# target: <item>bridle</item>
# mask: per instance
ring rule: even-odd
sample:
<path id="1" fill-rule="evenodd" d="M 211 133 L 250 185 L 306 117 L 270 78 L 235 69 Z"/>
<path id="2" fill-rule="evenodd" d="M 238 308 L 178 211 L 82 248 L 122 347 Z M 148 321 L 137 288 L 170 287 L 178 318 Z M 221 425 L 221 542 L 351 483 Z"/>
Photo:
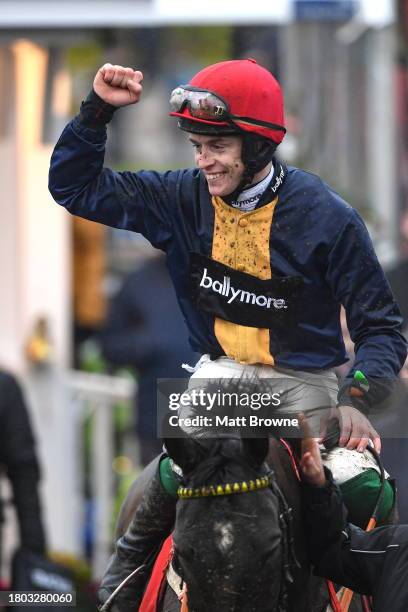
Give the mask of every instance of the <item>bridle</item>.
<path id="1" fill-rule="evenodd" d="M 279 523 L 282 534 L 283 550 L 282 554 L 283 560 L 283 587 L 281 595 L 281 601 L 284 610 L 287 599 L 286 583 L 293 583 L 292 569 L 300 567 L 294 549 L 293 527 L 292 529 L 293 517 L 292 510 L 287 503 L 285 498 L 277 483 L 273 470 L 269 469 L 267 475 L 253 479 L 239 482 L 208 485 L 199 487 L 186 487 L 180 486 L 177 491 L 178 498 L 184 501 L 203 498 L 227 496 L 237 494 L 242 494 L 269 489 L 276 496 L 279 506 Z M 188 612 L 187 584 L 183 581 L 183 587 L 181 592 L 178 596 L 181 603 L 181 612 Z"/>
<path id="2" fill-rule="evenodd" d="M 204 486 L 197 488 L 188 488 L 180 486 L 178 489 L 177 494 L 179 498 L 184 500 L 208 497 L 211 496 L 215 497 L 238 494 L 241 494 L 264 489 L 269 488 L 272 482 L 272 473 L 269 473 L 267 476 L 247 481 L 213 485 Z"/>
<path id="3" fill-rule="evenodd" d="M 211 497 L 218 497 L 255 492 L 270 489 L 277 498 L 279 506 L 279 524 L 282 532 L 283 552 L 283 571 L 284 583 L 293 583 L 292 569 L 300 566 L 294 551 L 292 529 L 293 516 L 292 511 L 278 485 L 272 469 L 268 469 L 268 474 L 244 481 L 209 485 L 194 488 L 181 486 L 177 490 L 178 497 L 183 501 Z M 112 593 L 104 604 L 99 608 L 100 612 L 108 612 L 111 608 L 117 595 L 128 582 L 148 565 L 148 558 L 144 563 L 131 572 Z M 181 612 L 189 612 L 187 597 L 187 585 L 183 581 L 183 588 L 178 596 L 181 604 Z M 282 590 L 281 599 L 283 606 L 287 598 L 285 585 Z"/>

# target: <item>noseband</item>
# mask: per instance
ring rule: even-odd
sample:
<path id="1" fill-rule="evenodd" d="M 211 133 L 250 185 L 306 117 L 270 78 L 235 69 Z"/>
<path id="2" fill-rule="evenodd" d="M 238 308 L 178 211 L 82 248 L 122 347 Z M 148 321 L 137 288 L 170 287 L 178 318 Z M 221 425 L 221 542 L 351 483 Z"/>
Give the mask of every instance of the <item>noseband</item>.
<path id="1" fill-rule="evenodd" d="M 292 510 L 288 505 L 284 496 L 278 485 L 273 471 L 271 469 L 266 476 L 247 481 L 203 486 L 198 488 L 178 487 L 177 494 L 179 499 L 186 500 L 211 497 L 218 497 L 230 495 L 248 493 L 265 489 L 269 489 L 274 493 L 278 500 L 279 506 L 279 522 L 282 534 L 283 548 L 283 571 L 284 583 L 293 583 L 293 577 L 292 572 L 294 568 L 300 567 L 294 549 L 293 527 L 292 526 L 293 521 Z M 183 583 L 183 588 L 179 595 L 179 599 L 181 603 L 181 612 L 188 612 L 187 591 L 187 585 Z M 282 593 L 282 603 L 286 606 L 287 596 L 287 592 L 285 586 Z"/>
<path id="2" fill-rule="evenodd" d="M 272 471 L 267 476 L 247 481 L 203 486 L 198 488 L 178 487 L 177 494 L 180 499 L 187 500 L 200 498 L 225 496 L 230 495 L 247 493 L 272 488 L 273 482 Z M 178 596 L 181 606 L 180 612 L 188 612 L 188 606 L 187 585 L 183 581 L 183 587 Z M 173 568 L 173 574 L 175 573 Z"/>
<path id="3" fill-rule="evenodd" d="M 253 480 L 239 482 L 205 486 L 198 488 L 191 488 L 179 487 L 177 493 L 178 497 L 181 499 L 190 499 L 214 496 L 214 497 L 244 493 L 265 489 L 271 487 L 272 483 L 272 477 L 270 473 L 267 476 Z"/>

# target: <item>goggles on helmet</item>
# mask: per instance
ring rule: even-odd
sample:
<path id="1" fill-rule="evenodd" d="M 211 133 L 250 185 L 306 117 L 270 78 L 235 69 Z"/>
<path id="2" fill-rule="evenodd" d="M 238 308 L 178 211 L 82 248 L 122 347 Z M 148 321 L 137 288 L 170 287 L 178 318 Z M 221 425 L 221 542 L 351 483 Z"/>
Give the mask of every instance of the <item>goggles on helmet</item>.
<path id="1" fill-rule="evenodd" d="M 192 117 L 204 121 L 230 123 L 236 121 L 269 128 L 286 133 L 286 129 L 282 126 L 264 121 L 260 120 L 255 120 L 247 117 L 243 117 L 230 114 L 228 103 L 218 95 L 215 94 L 210 91 L 193 87 L 189 85 L 183 85 L 174 89 L 170 97 L 170 107 L 172 113 L 182 113 L 187 106 Z"/>

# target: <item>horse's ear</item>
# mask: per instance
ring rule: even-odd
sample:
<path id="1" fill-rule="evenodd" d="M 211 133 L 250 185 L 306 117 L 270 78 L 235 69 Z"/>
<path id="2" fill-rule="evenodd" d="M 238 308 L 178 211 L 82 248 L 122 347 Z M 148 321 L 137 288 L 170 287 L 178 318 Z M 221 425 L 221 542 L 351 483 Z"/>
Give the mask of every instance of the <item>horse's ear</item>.
<path id="1" fill-rule="evenodd" d="M 173 461 L 182 469 L 184 473 L 188 473 L 195 465 L 197 461 L 197 449 L 193 440 L 185 435 L 182 435 L 180 429 L 180 437 L 164 438 L 165 446 L 168 454 Z"/>
<path id="2" fill-rule="evenodd" d="M 243 448 L 245 453 L 249 455 L 254 461 L 257 465 L 261 465 L 266 459 L 269 451 L 269 438 L 243 438 L 242 441 Z"/>

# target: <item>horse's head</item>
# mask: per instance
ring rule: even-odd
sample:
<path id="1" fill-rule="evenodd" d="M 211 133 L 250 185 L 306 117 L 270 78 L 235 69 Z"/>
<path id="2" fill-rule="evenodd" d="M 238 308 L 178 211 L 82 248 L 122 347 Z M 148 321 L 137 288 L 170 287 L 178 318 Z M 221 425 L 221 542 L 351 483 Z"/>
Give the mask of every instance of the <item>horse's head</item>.
<path id="1" fill-rule="evenodd" d="M 268 439 L 193 439 L 185 437 L 165 441 L 170 457 L 183 469 L 183 483 L 178 504 L 174 536 L 175 553 L 173 563 L 174 567 L 187 585 L 189 612 L 263 611 L 276 610 L 281 586 L 281 561 L 282 538 L 279 523 L 279 510 L 276 496 L 268 485 L 267 472 L 264 462 L 268 451 Z"/>

